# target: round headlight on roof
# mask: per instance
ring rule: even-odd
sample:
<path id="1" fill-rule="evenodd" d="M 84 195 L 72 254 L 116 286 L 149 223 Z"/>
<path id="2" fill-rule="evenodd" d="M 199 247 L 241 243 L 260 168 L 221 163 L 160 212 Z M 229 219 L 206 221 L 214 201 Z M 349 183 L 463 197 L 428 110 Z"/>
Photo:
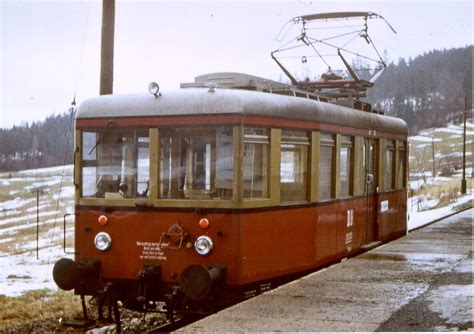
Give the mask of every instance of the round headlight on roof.
<path id="1" fill-rule="evenodd" d="M 198 237 L 194 244 L 194 247 L 196 251 L 199 255 L 206 255 L 210 254 L 213 249 L 213 244 L 212 239 L 207 236 L 202 236 Z"/>
<path id="2" fill-rule="evenodd" d="M 109 234 L 105 232 L 101 232 L 97 234 L 94 239 L 94 244 L 97 249 L 101 251 L 107 251 L 105 250 L 111 249 L 110 248 L 112 244 L 112 240 Z"/>
<path id="3" fill-rule="evenodd" d="M 156 97 L 160 96 L 159 95 L 159 89 L 160 89 L 159 85 L 155 82 L 151 82 L 148 86 L 148 91 Z"/>

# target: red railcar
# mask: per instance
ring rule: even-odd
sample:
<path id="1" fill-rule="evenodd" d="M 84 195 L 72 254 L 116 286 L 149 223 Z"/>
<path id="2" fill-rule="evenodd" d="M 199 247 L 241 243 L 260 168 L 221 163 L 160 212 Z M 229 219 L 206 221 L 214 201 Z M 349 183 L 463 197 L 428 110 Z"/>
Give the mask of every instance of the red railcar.
<path id="1" fill-rule="evenodd" d="M 83 102 L 76 115 L 75 186 L 75 260 L 61 259 L 55 265 L 54 276 L 59 288 L 75 290 L 77 294 L 96 296 L 99 300 L 120 301 L 127 307 L 142 309 L 156 308 L 156 302 L 166 302 L 168 311 L 204 311 L 266 291 L 284 278 L 321 267 L 372 246 L 406 234 L 407 126 L 402 120 L 382 115 L 365 104 L 348 100 L 329 102 L 320 97 L 271 81 L 236 73 L 219 73 L 202 76 L 178 91 L 128 96 L 103 96 Z"/>

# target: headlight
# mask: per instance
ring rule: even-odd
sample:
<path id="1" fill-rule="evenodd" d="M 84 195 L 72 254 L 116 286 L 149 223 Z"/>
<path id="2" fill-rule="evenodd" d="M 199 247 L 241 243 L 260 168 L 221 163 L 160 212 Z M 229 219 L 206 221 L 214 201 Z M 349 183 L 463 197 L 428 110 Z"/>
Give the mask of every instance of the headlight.
<path id="1" fill-rule="evenodd" d="M 94 239 L 94 243 L 96 248 L 101 251 L 105 251 L 109 249 L 110 248 L 112 244 L 112 240 L 109 234 L 105 232 L 99 232 Z"/>
<path id="2" fill-rule="evenodd" d="M 198 237 L 194 244 L 194 247 L 197 253 L 201 255 L 209 255 L 213 248 L 213 244 L 212 239 L 206 236 L 201 236 L 199 237 Z"/>
<path id="3" fill-rule="evenodd" d="M 159 85 L 155 82 L 151 82 L 148 86 L 148 91 L 156 97 L 160 96 L 159 95 L 159 89 L 160 89 Z"/>

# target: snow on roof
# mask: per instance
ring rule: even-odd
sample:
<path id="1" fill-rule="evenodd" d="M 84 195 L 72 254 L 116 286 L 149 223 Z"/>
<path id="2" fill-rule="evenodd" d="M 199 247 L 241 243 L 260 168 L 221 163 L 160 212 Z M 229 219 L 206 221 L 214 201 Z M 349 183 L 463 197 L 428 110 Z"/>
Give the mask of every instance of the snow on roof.
<path id="1" fill-rule="evenodd" d="M 237 89 L 228 89 L 187 88 L 174 91 L 163 92 L 158 98 L 150 94 L 124 95 L 105 95 L 84 101 L 80 106 L 76 117 L 79 119 L 96 118 L 173 116 L 196 115 L 223 115 L 234 114 L 285 118 L 330 123 L 340 125 L 406 134 L 408 133 L 407 125 L 403 120 L 391 117 L 353 109 L 329 103 L 304 98 Z"/>

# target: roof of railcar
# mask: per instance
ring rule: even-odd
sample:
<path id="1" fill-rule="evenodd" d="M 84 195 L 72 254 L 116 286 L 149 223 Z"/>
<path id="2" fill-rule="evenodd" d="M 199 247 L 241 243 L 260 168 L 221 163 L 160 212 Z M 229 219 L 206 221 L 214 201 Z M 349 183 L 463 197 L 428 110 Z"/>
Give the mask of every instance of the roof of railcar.
<path id="1" fill-rule="evenodd" d="M 310 121 L 362 128 L 373 129 L 395 133 L 408 134 L 408 129 L 406 124 L 403 120 L 396 118 L 353 109 L 347 107 L 300 97 L 273 94 L 255 91 L 231 89 L 186 88 L 174 91 L 165 91 L 158 97 L 148 94 L 124 95 L 105 95 L 86 100 L 80 105 L 76 118 L 81 119 L 97 118 L 174 116 L 195 115 L 218 115 L 235 114 L 281 118 Z"/>

